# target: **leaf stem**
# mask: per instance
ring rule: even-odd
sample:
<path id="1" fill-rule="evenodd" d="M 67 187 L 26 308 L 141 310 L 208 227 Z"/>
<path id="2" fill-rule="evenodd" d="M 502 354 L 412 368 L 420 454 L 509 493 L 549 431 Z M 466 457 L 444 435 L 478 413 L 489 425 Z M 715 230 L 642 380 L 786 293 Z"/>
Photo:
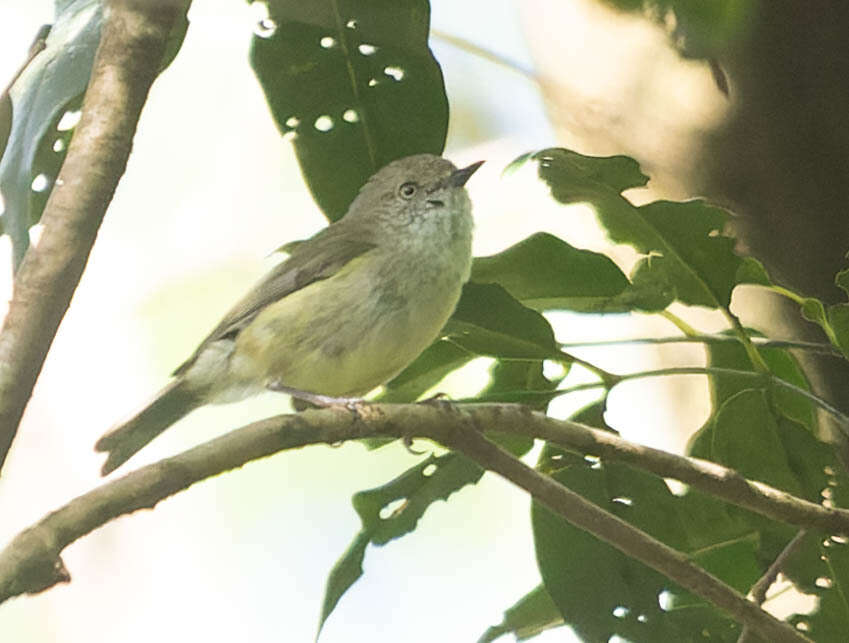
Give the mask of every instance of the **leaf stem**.
<path id="1" fill-rule="evenodd" d="M 754 368 L 761 373 L 766 374 L 770 372 L 769 368 L 763 358 L 760 354 L 737 316 L 732 313 L 728 308 L 723 308 L 722 311 L 727 320 L 731 323 L 733 330 L 742 344 Z"/>
<path id="2" fill-rule="evenodd" d="M 561 343 L 559 345 L 562 349 L 602 347 L 630 344 L 656 344 L 695 343 L 716 344 L 720 343 L 739 342 L 739 338 L 735 336 L 706 334 L 702 335 L 649 338 L 631 338 L 612 340 Z M 753 344 L 759 348 L 781 348 L 796 349 L 838 357 L 842 357 L 841 353 L 830 344 L 813 342 L 790 340 L 778 340 L 754 337 L 749 337 Z"/>
<path id="3" fill-rule="evenodd" d="M 668 310 L 662 310 L 658 314 L 668 320 L 680 330 L 685 336 L 690 337 L 698 336 L 701 334 L 680 317 Z"/>

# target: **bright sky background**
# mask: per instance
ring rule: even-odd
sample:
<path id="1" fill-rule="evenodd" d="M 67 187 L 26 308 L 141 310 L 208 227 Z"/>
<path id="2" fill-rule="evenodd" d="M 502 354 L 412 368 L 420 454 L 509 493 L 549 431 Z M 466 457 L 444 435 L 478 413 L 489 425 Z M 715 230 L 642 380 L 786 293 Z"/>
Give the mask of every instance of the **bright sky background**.
<path id="1" fill-rule="evenodd" d="M 273 264 L 265 255 L 284 242 L 308 236 L 325 224 L 302 183 L 291 147 L 279 138 L 246 57 L 255 14 L 240 0 L 195 0 L 188 36 L 174 64 L 157 80 L 143 114 L 129 167 L 103 225 L 82 282 L 51 351 L 0 482 L 0 543 L 70 498 L 97 485 L 100 462 L 91 445 L 110 425 L 139 407 L 155 391 L 236 298 Z M 369 453 L 357 444 L 337 449 L 319 448 L 280 455 L 202 484 L 148 511 L 116 521 L 67 549 L 64 558 L 74 582 L 36 597 L 20 598 L 0 607 L 2 639 L 27 642 L 266 641 L 312 641 L 328 572 L 359 527 L 349 500 L 352 492 L 382 484 L 418 461 L 398 446 Z M 526 497 L 489 474 L 482 483 L 430 508 L 415 533 L 365 555 L 365 577 L 344 597 L 324 628 L 322 642 L 471 641 L 500 619 L 502 611 L 538 583 Z M 444 70 L 453 117 L 446 155 L 459 165 L 482 159 L 489 161 L 469 184 L 477 220 L 476 254 L 494 253 L 538 230 L 549 230 L 578 246 L 600 249 L 606 244 L 587 207 L 556 207 L 529 171 L 502 179 L 501 169 L 518 154 L 559 143 L 536 84 L 520 74 L 436 40 L 432 47 Z M 694 408 L 682 433 L 668 430 L 680 424 L 668 389 L 652 381 L 639 381 L 613 394 L 609 420 L 627 436 L 668 448 L 679 448 L 708 412 L 703 378 L 681 378 L 670 393 Z M 534 65 L 522 31 L 534 20 L 512 0 L 433 0 L 433 28 L 487 47 L 529 69 Z M 152 462 L 249 421 L 288 409 L 285 397 L 269 394 L 244 403 L 201 409 L 139 454 L 130 466 Z M 51 21 L 52 3 L 45 0 L 0 0 L 0 81 L 11 76 L 40 24 Z M 558 35 L 583 57 L 584 80 L 590 84 L 624 64 L 628 49 L 595 48 L 587 1 L 576 2 L 568 33 Z M 598 318 L 561 314 L 551 316 L 563 341 L 674 331 L 666 322 L 615 317 Z M 591 354 L 603 366 L 621 370 L 656 367 L 662 357 L 633 347 Z M 458 395 L 476 390 L 485 366 L 479 363 L 439 388 Z M 9 299 L 8 238 L 0 238 L 0 302 Z M 565 415 L 592 399 L 590 395 L 557 402 L 555 413 Z M 658 47 L 662 37 L 621 38 L 622 47 Z M 678 362 L 701 363 L 699 351 L 675 354 Z M 536 639 L 542 642 L 567 640 L 561 629 Z"/>

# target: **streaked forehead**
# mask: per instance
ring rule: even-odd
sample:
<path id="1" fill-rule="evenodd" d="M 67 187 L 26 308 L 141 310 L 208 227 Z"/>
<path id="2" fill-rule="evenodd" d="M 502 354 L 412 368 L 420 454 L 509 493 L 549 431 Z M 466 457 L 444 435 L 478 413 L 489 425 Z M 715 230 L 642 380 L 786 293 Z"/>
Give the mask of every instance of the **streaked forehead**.
<path id="1" fill-rule="evenodd" d="M 436 182 L 446 177 L 456 169 L 453 163 L 441 157 L 429 154 L 420 154 L 406 157 L 393 161 L 377 172 L 374 178 L 381 182 L 385 180 L 393 182 L 415 181 L 422 184 Z"/>

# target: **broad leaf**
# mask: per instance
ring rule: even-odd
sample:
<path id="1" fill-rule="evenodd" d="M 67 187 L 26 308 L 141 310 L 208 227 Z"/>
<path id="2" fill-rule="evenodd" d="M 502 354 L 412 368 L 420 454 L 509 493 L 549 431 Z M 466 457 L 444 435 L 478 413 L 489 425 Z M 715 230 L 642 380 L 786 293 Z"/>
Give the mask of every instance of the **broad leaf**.
<path id="1" fill-rule="evenodd" d="M 734 641 L 739 634 L 738 626 L 722 613 L 698 598 L 676 587 L 666 578 L 568 523 L 534 502 L 532 512 L 538 562 L 545 585 L 568 624 L 587 640 L 606 640 L 615 634 L 632 641 L 689 640 L 710 634 L 711 640 Z M 707 496 L 691 492 L 682 497 L 673 496 L 662 480 L 622 465 L 582 456 L 547 445 L 537 467 L 592 501 L 679 550 L 689 553 L 695 561 L 744 592 L 761 573 L 755 558 L 756 538 L 748 525 L 729 516 L 721 503 Z M 577 416 L 576 420 L 601 426 L 600 405 L 596 403 Z"/>
<path id="2" fill-rule="evenodd" d="M 35 160 L 42 142 L 52 151 L 54 143 L 60 151 L 53 153 L 61 165 L 70 132 L 58 132 L 56 126 L 64 112 L 73 104 L 77 107 L 87 85 L 96 49 L 99 43 L 102 18 L 101 3 L 96 0 L 73 0 L 57 5 L 56 20 L 46 39 L 46 48 L 33 59 L 11 90 L 12 108 L 12 126 L 6 150 L 0 162 L 0 189 L 4 197 L 3 229 L 12 239 L 16 266 L 20 261 L 29 244 L 28 228 L 40 219 L 44 198 L 39 199 L 41 207 L 36 207 L 35 193 L 32 188 L 34 179 L 42 173 L 47 184 L 41 192 L 47 192 L 55 179 L 55 167 L 39 167 Z M 42 170 L 52 169 L 50 176 Z"/>
<path id="3" fill-rule="evenodd" d="M 443 331 L 445 336 L 465 349 L 475 354 L 514 359 L 536 359 L 559 358 L 559 351 L 551 326 L 541 314 L 521 304 L 499 285 L 466 283 L 460 301 L 454 313 Z"/>
<path id="4" fill-rule="evenodd" d="M 735 240 L 722 234 L 730 216 L 727 212 L 700 201 L 676 202 L 660 201 L 637 207 L 620 194 L 624 189 L 645 184 L 645 178 L 635 167 L 623 162 L 623 167 L 630 167 L 629 171 L 614 172 L 610 159 L 585 157 L 561 148 L 552 148 L 534 154 L 531 158 L 539 162 L 539 175 L 551 188 L 553 197 L 563 203 L 589 202 L 595 208 L 601 224 L 614 242 L 628 244 L 647 256 L 651 271 L 663 273 L 667 282 L 674 288 L 676 298 L 685 304 L 728 308 L 733 287 L 750 279 L 760 283 L 766 273 L 755 270 L 755 266 L 734 253 Z"/>
<path id="5" fill-rule="evenodd" d="M 427 0 L 381 0 L 365 3 L 352 0 L 268 0 L 269 29 L 253 38 L 250 58 L 278 128 L 285 135 L 292 137 L 303 174 L 316 201 L 331 222 L 342 217 L 359 189 L 376 170 L 396 158 L 423 152 L 442 154 L 448 124 L 448 107 L 441 70 L 428 46 L 430 8 Z"/>
<path id="6" fill-rule="evenodd" d="M 413 402 L 444 378 L 449 373 L 461 367 L 476 356 L 449 340 L 441 339 L 435 342 L 397 376 L 385 385 L 383 393 L 375 399 L 380 402 Z"/>
<path id="7" fill-rule="evenodd" d="M 553 235 L 545 233 L 538 233 L 495 255 L 475 259 L 470 281 L 481 283 L 497 283 L 523 304 L 536 310 L 565 309 L 583 312 L 596 312 L 602 310 L 610 300 L 623 292 L 629 285 L 627 278 L 607 256 L 586 250 L 577 249 Z"/>
<path id="8" fill-rule="evenodd" d="M 28 228 L 38 222 L 66 153 L 75 124 L 61 124 L 62 117 L 79 109 L 89 78 L 95 53 L 99 43 L 102 18 L 102 3 L 97 0 L 64 0 L 56 2 L 56 21 L 46 38 L 46 47 L 31 62 L 11 90 L 11 128 L 5 152 L 0 159 L 0 187 L 5 203 L 1 227 L 12 239 L 15 263 L 19 263 L 29 245 Z M 174 25 L 162 63 L 162 69 L 172 61 L 182 43 L 188 24 L 184 13 Z"/>

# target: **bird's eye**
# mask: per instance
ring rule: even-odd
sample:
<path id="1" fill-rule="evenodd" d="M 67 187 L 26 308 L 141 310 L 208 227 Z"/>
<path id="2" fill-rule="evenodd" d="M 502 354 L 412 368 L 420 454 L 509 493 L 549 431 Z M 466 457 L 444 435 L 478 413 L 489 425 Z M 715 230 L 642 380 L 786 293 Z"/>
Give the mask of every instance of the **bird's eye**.
<path id="1" fill-rule="evenodd" d="M 418 187 L 416 183 L 410 182 L 406 182 L 399 187 L 399 193 L 402 198 L 408 199 L 412 198 L 415 194 Z"/>

